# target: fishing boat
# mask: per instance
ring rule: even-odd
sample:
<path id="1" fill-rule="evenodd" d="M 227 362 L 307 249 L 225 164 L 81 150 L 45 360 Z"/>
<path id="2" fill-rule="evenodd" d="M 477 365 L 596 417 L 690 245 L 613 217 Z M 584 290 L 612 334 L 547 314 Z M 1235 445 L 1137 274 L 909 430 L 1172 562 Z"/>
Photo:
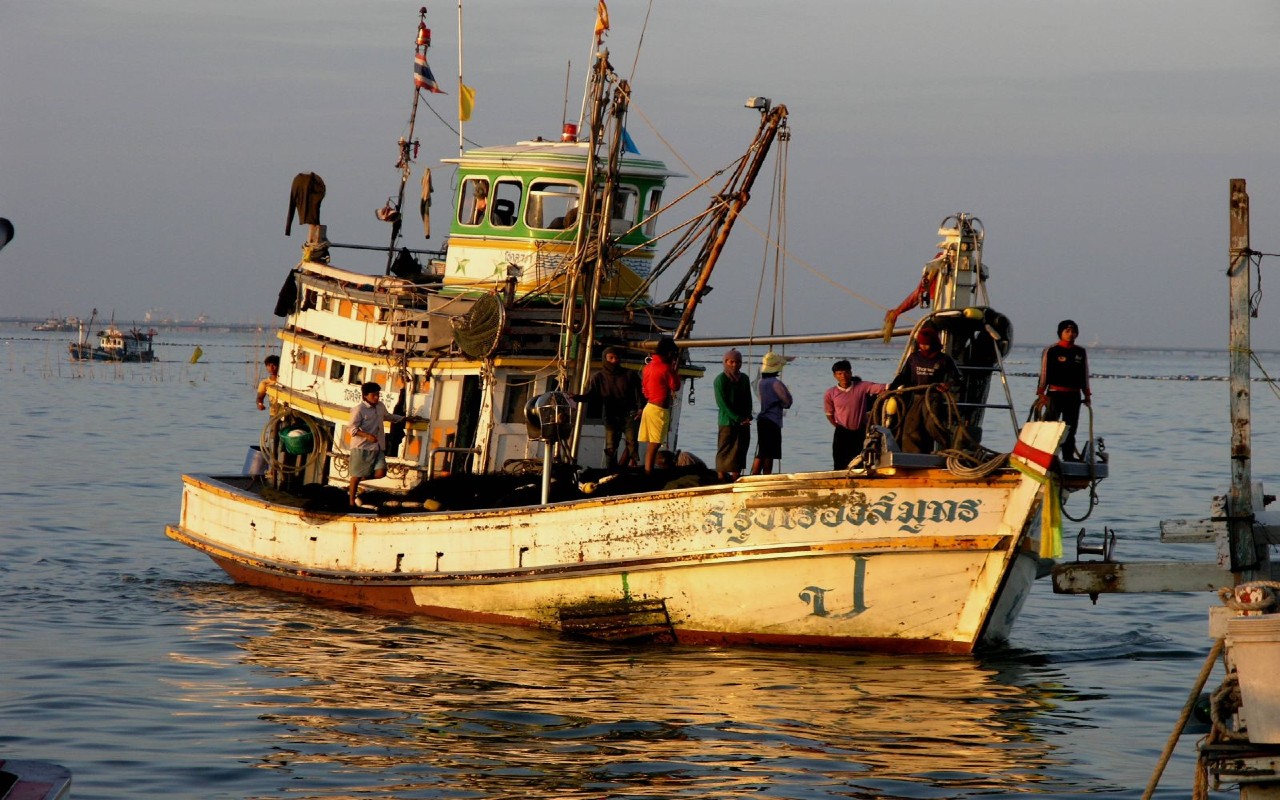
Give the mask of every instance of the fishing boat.
<path id="1" fill-rule="evenodd" d="M 97 313 L 95 309 L 88 323 L 79 325 L 79 336 L 77 340 L 69 343 L 68 347 L 71 358 L 76 361 L 132 362 L 151 362 L 156 359 L 152 344 L 157 331 L 152 329 L 143 330 L 137 327 L 124 331 L 117 327 L 113 319 L 97 334 L 98 340 L 96 345 L 89 344 L 88 333 L 92 326 Z"/>
<path id="2" fill-rule="evenodd" d="M 877 404 L 866 450 L 843 469 L 746 476 L 727 483 L 701 468 L 608 469 L 602 422 L 578 398 L 607 346 L 622 351 L 624 368 L 639 369 L 664 336 L 680 347 L 678 373 L 690 382 L 703 374 L 688 352 L 747 340 L 693 338 L 694 319 L 727 238 L 775 141 L 786 139 L 787 108 L 762 97 L 748 100 L 760 122 L 745 154 L 724 171 L 728 182 L 687 227 L 660 225 L 670 171 L 661 160 L 640 156 L 625 129 L 631 87 L 610 69 L 607 50 L 598 47 L 587 89 L 583 127 L 567 122 L 559 136 L 468 150 L 444 162 L 456 170 L 447 244 L 440 250 L 411 250 L 401 242 L 405 192 L 418 147 L 412 125 L 426 80 L 430 34 L 423 11 L 415 47 L 416 81 L 408 136 L 400 140 L 400 194 L 377 214 L 392 225 L 389 246 L 334 244 L 305 195 L 318 176 L 298 175 L 309 238 L 279 295 L 281 367 L 259 446 L 261 468 L 236 476 L 184 475 L 181 516 L 166 535 L 207 555 L 238 582 L 371 609 L 466 621 L 538 627 L 607 640 L 790 645 L 902 652 L 966 653 L 1006 639 L 1024 599 L 1057 545 L 1051 522 L 1061 494 L 1106 477 L 1105 462 L 1066 463 L 1054 456 L 1065 430 L 1061 422 L 1018 423 L 1002 368 L 1013 326 L 987 303 L 983 224 L 969 213 L 944 218 L 939 255 L 928 265 L 934 305 L 916 325 L 887 331 L 902 337 L 932 326 L 963 373 L 946 406 L 956 446 L 946 452 L 907 453 L 899 446 L 901 418 L 887 396 Z M 407 421 L 387 429 L 387 477 L 368 481 L 356 507 L 347 507 L 351 411 L 366 381 L 378 382 Z M 985 413 L 1008 409 L 1017 447 L 1009 454 L 981 448 Z M 751 343 L 828 342 L 880 338 L 880 330 L 752 337 Z M 377 275 L 334 262 L 340 249 L 385 253 Z M 656 296 L 655 281 L 687 257 L 666 300 Z M 681 399 L 676 398 L 667 445 L 677 450 Z M 420 210 L 428 209 L 430 177 L 424 177 Z M 678 238 L 661 256 L 657 243 L 669 234 Z M 1001 402 L 987 400 L 996 384 L 1005 390 Z"/>
<path id="3" fill-rule="evenodd" d="M 43 322 L 33 326 L 32 330 L 42 332 L 68 332 L 78 330 L 81 321 L 78 317 L 70 316 L 63 318 L 64 317 L 51 316 Z"/>

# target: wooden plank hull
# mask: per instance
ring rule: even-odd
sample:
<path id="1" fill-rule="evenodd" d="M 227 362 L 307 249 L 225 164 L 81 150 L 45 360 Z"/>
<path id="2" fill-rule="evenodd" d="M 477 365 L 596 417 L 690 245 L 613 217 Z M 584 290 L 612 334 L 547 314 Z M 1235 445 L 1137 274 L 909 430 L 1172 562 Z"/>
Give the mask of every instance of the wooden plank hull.
<path id="1" fill-rule="evenodd" d="M 1034 479 L 1007 468 L 985 478 L 958 478 L 942 468 L 853 477 L 831 472 L 749 478 L 735 483 L 498 510 L 408 513 L 387 517 L 347 513 L 316 515 L 298 507 L 273 503 L 227 480 L 185 475 L 182 520 L 167 535 L 207 554 L 238 582 L 374 609 L 474 622 L 532 626 L 609 639 L 804 646 L 901 652 L 967 653 L 1006 637 L 1036 575 L 1033 532 L 1043 490 Z"/>

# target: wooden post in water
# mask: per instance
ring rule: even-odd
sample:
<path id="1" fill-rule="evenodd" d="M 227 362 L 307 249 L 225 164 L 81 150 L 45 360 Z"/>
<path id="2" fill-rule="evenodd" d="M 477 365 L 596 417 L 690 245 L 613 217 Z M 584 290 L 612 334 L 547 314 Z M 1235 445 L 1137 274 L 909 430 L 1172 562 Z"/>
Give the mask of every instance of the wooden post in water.
<path id="1" fill-rule="evenodd" d="M 1244 179 L 1230 179 L 1230 258 L 1228 271 L 1230 307 L 1229 370 L 1231 437 L 1231 485 L 1227 500 L 1227 516 L 1230 548 L 1231 570 L 1240 582 L 1268 577 L 1265 546 L 1260 557 L 1253 533 L 1254 517 L 1252 503 L 1250 397 L 1250 269 L 1251 261 L 1249 200 Z"/>

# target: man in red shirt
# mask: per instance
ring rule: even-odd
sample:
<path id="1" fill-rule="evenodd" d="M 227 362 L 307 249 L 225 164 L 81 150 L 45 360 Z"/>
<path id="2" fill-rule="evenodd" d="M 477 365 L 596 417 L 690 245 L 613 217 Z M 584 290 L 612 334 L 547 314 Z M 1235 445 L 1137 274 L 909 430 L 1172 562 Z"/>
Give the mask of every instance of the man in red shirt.
<path id="1" fill-rule="evenodd" d="M 650 358 L 641 374 L 642 392 L 646 401 L 641 418 L 637 440 L 646 443 L 645 462 L 645 473 L 653 472 L 659 448 L 666 438 L 670 427 L 672 400 L 681 383 L 675 368 L 679 352 L 671 336 L 662 336 L 659 341 L 655 355 Z"/>

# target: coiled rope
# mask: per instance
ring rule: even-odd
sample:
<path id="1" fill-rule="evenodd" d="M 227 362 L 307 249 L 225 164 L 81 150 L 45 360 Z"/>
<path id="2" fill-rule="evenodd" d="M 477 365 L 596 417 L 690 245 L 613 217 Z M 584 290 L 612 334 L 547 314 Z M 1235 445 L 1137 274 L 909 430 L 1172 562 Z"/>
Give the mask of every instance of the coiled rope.
<path id="1" fill-rule="evenodd" d="M 273 415 L 264 426 L 260 438 L 260 446 L 261 452 L 268 465 L 268 473 L 278 477 L 295 475 L 303 472 L 323 453 L 321 432 L 319 427 L 313 419 L 305 415 L 301 415 L 291 410 L 287 409 Z M 305 458 L 294 464 L 288 464 L 282 455 L 283 449 L 277 440 L 278 432 L 283 428 L 292 427 L 299 423 L 305 424 L 312 438 L 312 448 Z"/>

